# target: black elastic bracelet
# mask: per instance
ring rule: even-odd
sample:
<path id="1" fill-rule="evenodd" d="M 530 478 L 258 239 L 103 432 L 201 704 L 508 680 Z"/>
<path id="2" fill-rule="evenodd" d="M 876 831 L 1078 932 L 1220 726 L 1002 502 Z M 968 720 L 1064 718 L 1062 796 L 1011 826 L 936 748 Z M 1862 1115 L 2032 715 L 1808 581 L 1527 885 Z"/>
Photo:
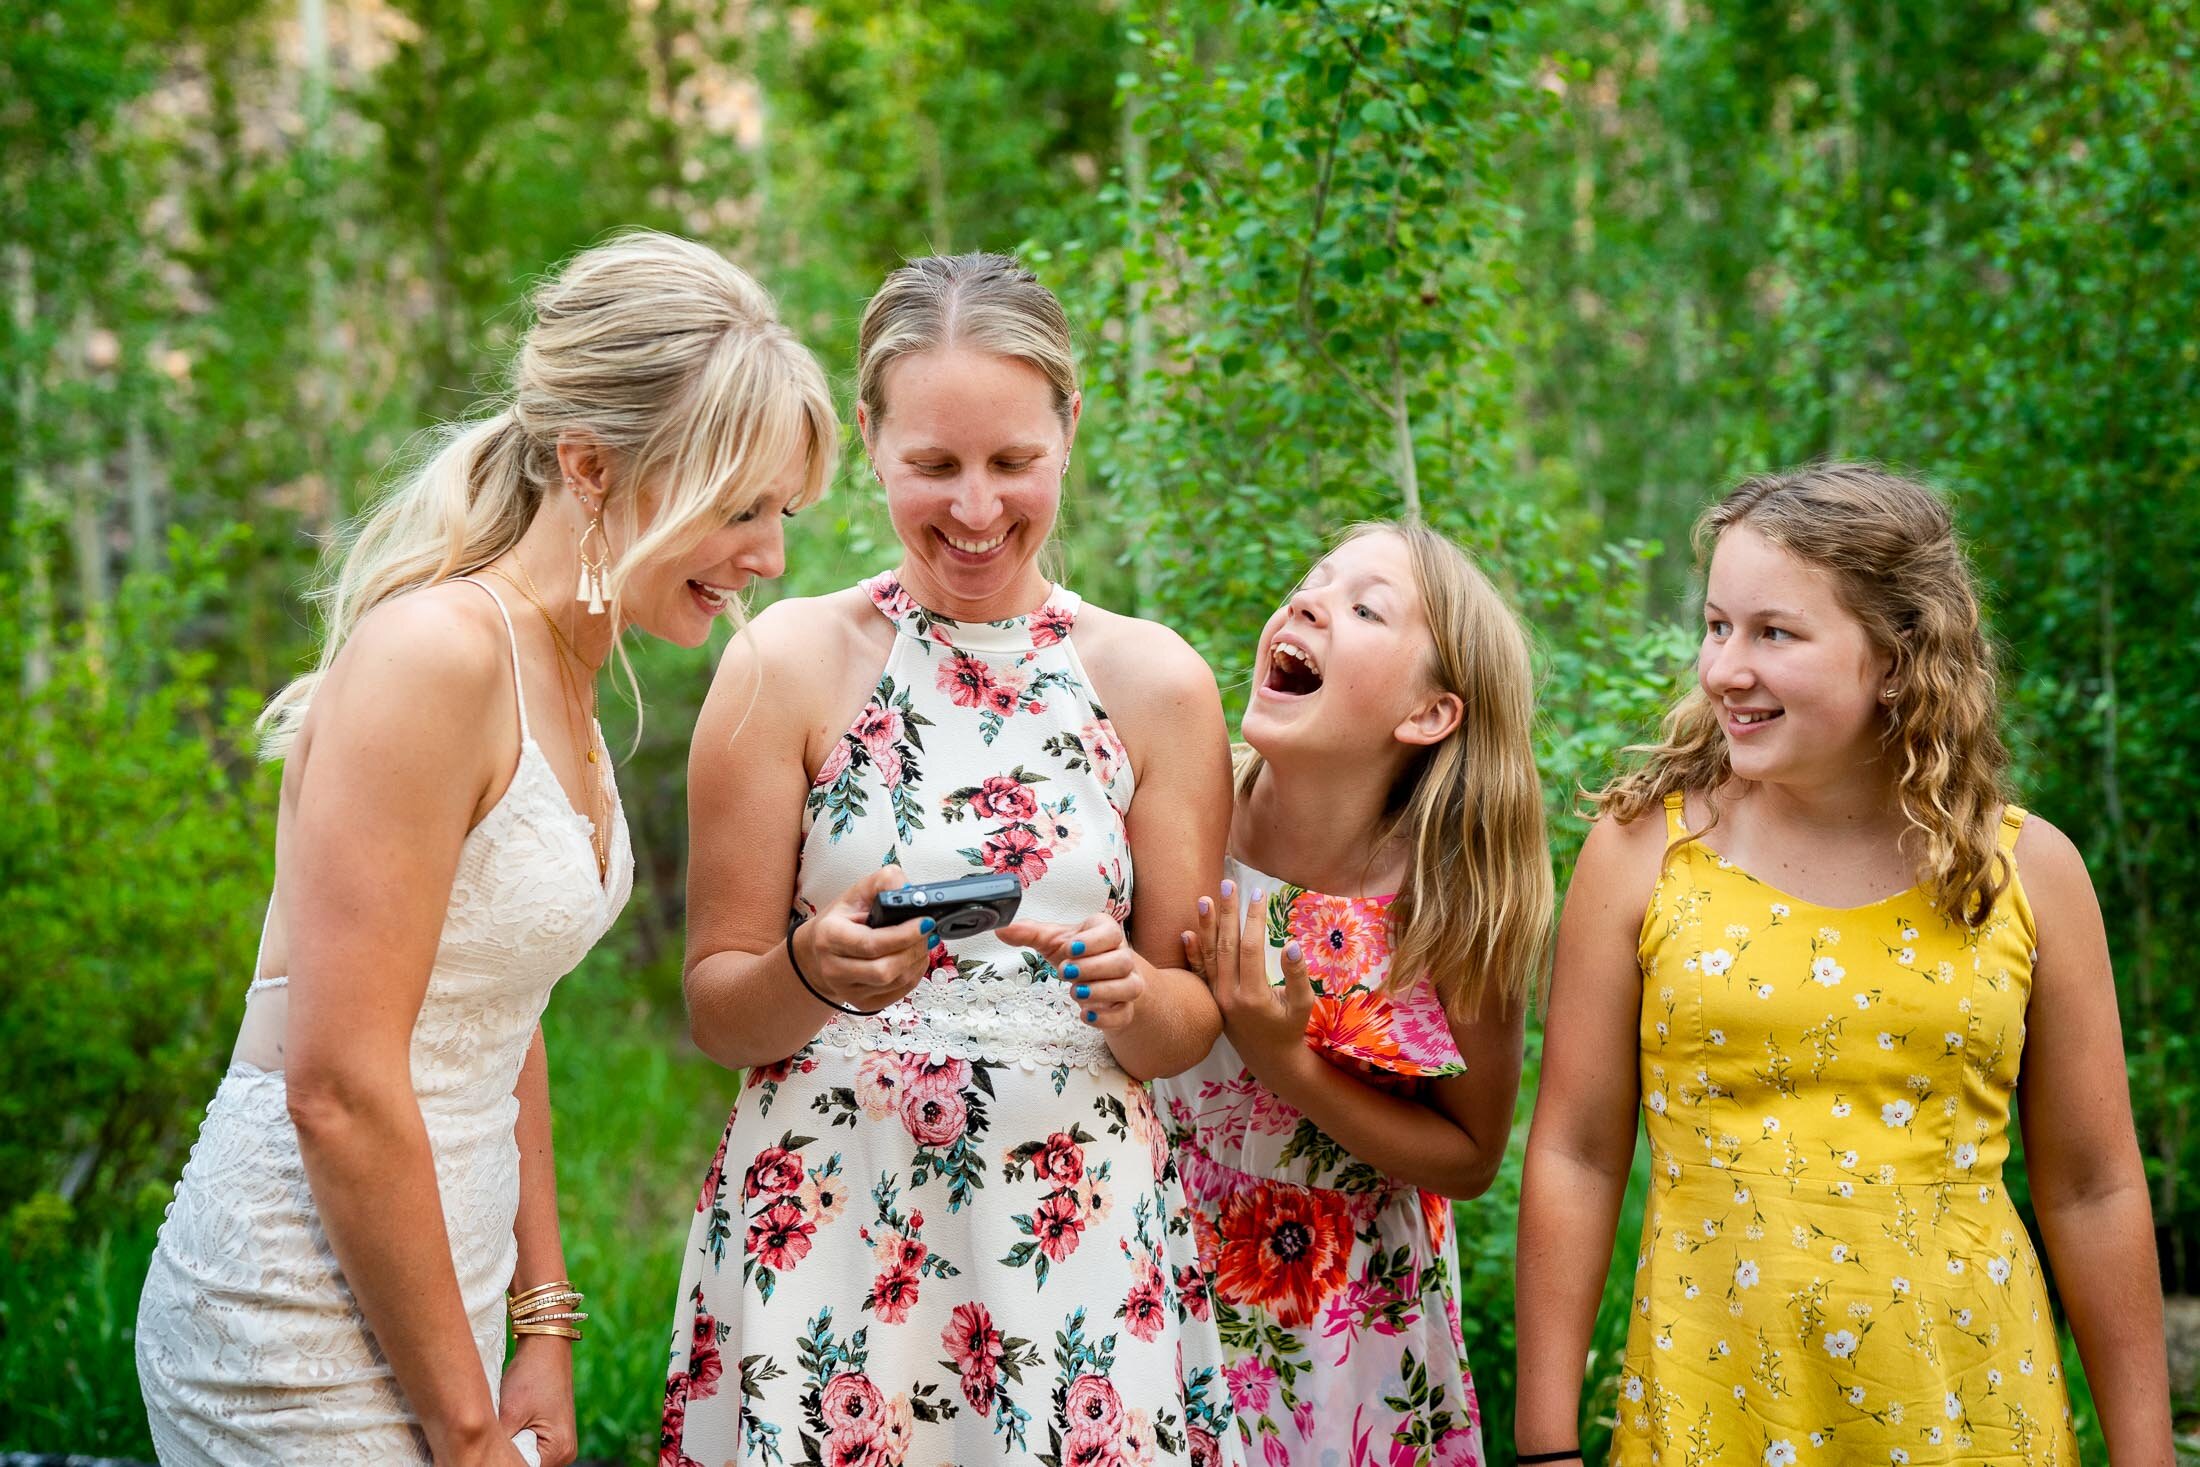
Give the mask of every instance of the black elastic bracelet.
<path id="1" fill-rule="evenodd" d="M 820 1002 L 842 1013 L 854 1016 L 873 1016 L 884 1011 L 885 1005 L 878 1009 L 865 1010 L 835 1000 L 823 994 L 812 985 L 801 968 L 792 948 L 793 931 L 790 930 L 785 944 L 790 966 L 800 983 L 809 994 Z"/>
<path id="2" fill-rule="evenodd" d="M 1532 1467 L 1536 1464 L 1552 1463 L 1583 1458 L 1579 1448 L 1560 1451 L 1535 1453 L 1516 1453 L 1515 1460 L 1519 1467 Z"/>

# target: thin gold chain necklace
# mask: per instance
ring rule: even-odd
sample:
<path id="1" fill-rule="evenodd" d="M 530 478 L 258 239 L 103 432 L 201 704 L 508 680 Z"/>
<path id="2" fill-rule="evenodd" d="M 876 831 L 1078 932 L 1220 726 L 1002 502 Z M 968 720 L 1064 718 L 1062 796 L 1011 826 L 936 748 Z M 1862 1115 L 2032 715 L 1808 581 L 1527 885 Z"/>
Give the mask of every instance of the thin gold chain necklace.
<path id="1" fill-rule="evenodd" d="M 518 580 L 494 564 L 486 569 L 516 589 L 539 613 L 553 639 L 562 695 L 569 714 L 579 712 L 581 700 L 574 685 L 576 676 L 567 659 L 586 671 L 589 667 L 550 612 L 516 554 L 509 561 L 519 574 Z M 589 840 L 601 880 L 607 874 L 609 850 L 608 803 L 601 773 L 586 767 L 592 832 Z M 600 764 L 596 732 L 597 692 L 592 670 L 588 670 L 585 720 L 574 741 L 584 749 L 587 767 Z"/>

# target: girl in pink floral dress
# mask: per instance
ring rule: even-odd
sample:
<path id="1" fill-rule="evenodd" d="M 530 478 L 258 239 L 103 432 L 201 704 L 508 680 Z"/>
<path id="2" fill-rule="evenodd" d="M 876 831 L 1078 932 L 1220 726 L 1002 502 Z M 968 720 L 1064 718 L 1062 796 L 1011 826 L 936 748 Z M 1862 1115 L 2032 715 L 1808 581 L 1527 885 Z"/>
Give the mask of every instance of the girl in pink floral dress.
<path id="1" fill-rule="evenodd" d="M 1452 542 L 1418 524 L 1359 529 L 1313 569 L 1263 630 L 1247 712 L 1227 879 L 1183 943 L 1216 992 L 1226 1035 L 1202 1066 L 1155 1086 L 1178 1159 L 1228 1361 L 1225 1374 L 1249 1460 L 1288 1464 L 1480 1464 L 1480 1414 L 1460 1335 L 1450 1201 L 1486 1190 L 1506 1146 L 1519 1079 L 1525 998 L 1545 950 L 1553 888 L 1530 740 L 1532 693 L 1526 637 L 1489 584 Z"/>
<path id="2" fill-rule="evenodd" d="M 1220 1031 L 1220 1014 L 1175 941 L 1220 862 L 1229 801 L 1227 735 L 1215 681 L 1195 654 L 1168 630 L 1091 606 L 1038 572 L 1079 407 L 1062 310 L 1028 273 L 996 255 L 916 260 L 890 277 L 863 318 L 858 417 L 904 552 L 899 568 L 828 597 L 776 603 L 730 648 L 699 724 L 693 751 L 687 998 L 696 1041 L 717 1060 L 749 1071 L 691 1218 L 674 1326 L 660 1449 L 663 1467 L 914 1467 L 989 1462 L 1071 1467 L 1198 1467 L 1240 1461 L 1206 1288 L 1167 1141 L 1143 1079 L 1196 1064 Z M 914 922 L 873 930 L 863 919 L 876 890 L 985 873 L 1014 874 L 1023 891 L 1015 924 L 946 941 Z"/>

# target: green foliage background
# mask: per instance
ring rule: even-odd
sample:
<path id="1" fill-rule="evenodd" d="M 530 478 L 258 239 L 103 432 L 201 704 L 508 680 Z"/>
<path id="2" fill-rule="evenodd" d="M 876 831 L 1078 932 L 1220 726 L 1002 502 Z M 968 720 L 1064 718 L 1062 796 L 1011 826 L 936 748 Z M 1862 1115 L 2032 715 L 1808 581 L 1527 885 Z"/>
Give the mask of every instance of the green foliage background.
<path id="1" fill-rule="evenodd" d="M 1570 793 L 1647 727 L 1689 658 L 1687 524 L 1733 475 L 1823 454 L 1878 456 L 1931 475 L 1955 493 L 1991 595 L 2024 796 L 2087 851 L 2111 926 L 2139 1124 L 2171 1288 L 2200 1290 L 2193 984 L 2200 836 L 2196 311 L 2200 297 L 2200 135 L 2190 20 L 2173 4 L 1674 0 L 1203 0 L 1006 7 L 975 0 L 570 0 L 553 11 L 503 0 L 32 0 L 0 10 L 0 367 L 9 408 L 0 471 L 0 949 L 0 1445 L 146 1454 L 127 1335 L 152 1229 L 228 1050 L 267 882 L 274 780 L 249 757 L 249 715 L 311 650 L 302 591 L 318 548 L 412 432 L 465 410 L 499 369 L 526 280 L 616 226 L 648 223 L 712 240 L 771 283 L 795 325 L 845 380 L 862 298 L 905 252 L 1018 248 L 1065 297 L 1081 331 L 1088 404 L 1060 540 L 1064 575 L 1095 600 L 1171 622 L 1210 658 L 1235 706 L 1253 628 L 1332 532 L 1354 519 L 1416 510 L 1477 548 L 1538 631 L 1544 754 L 1562 880 L 1581 835 Z M 684 739 L 716 653 L 637 648 L 649 715 L 620 777 L 644 864 L 627 920 L 558 997 L 551 1033 L 569 1247 L 599 1320 L 579 1359 L 585 1452 L 649 1461 L 679 1229 L 733 1083 L 685 1046 L 678 1011 Z M 1494 1461 L 1509 1461 L 1514 1156 L 1491 1196 L 1462 1208 L 1463 1306 Z M 855 474 L 797 531 L 784 592 L 824 591 L 891 562 L 884 519 Z M 1615 1277 L 1592 1366 L 1592 1415 L 1607 1415 L 1626 1299 Z"/>

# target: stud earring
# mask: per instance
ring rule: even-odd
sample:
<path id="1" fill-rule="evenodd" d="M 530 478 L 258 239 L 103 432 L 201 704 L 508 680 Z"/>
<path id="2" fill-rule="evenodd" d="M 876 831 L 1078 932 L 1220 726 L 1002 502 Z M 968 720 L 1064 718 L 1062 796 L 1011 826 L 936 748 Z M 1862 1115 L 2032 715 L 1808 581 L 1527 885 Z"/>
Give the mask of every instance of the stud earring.
<path id="1" fill-rule="evenodd" d="M 1898 689 L 1894 687 L 1889 687 L 1884 689 L 1882 695 L 1883 699 L 1890 702 L 1896 699 L 1898 695 Z"/>

